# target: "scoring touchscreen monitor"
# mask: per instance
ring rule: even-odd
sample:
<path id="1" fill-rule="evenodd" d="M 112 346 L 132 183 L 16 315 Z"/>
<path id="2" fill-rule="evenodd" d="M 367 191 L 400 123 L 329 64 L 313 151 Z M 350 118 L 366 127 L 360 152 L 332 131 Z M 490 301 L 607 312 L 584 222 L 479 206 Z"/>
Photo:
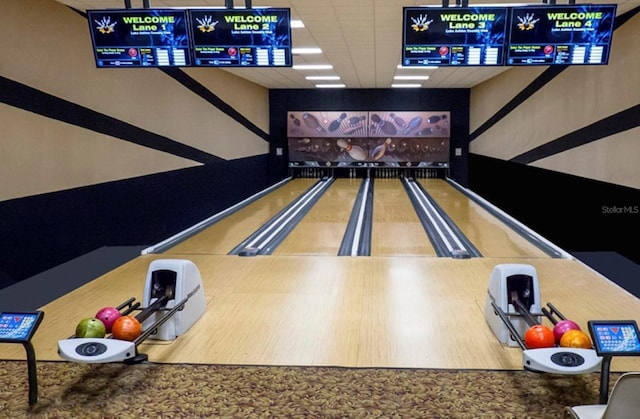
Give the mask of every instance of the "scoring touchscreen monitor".
<path id="1" fill-rule="evenodd" d="M 100 68 L 133 67 L 189 66 L 191 63 L 186 11 L 177 9 L 115 9 L 111 10 L 88 10 L 87 12 L 96 66 Z"/>
<path id="2" fill-rule="evenodd" d="M 0 312 L 0 342 L 28 342 L 32 337 L 39 325 L 43 317 L 43 312 L 40 311 L 36 312 Z"/>
<path id="3" fill-rule="evenodd" d="M 586 4 L 571 6 L 530 6 L 516 7 L 512 8 L 506 61 L 506 65 L 596 65 L 608 63 L 617 6 L 615 4 L 601 5 Z"/>
<path id="4" fill-rule="evenodd" d="M 288 67 L 292 66 L 290 15 L 290 9 L 262 8 L 241 10 L 231 9 L 197 9 L 189 10 L 190 27 L 193 45 L 194 66 L 225 67 Z"/>
<path id="5" fill-rule="evenodd" d="M 606 355 L 617 356 L 640 356 L 640 338 L 636 321 L 632 320 L 622 320 L 620 321 L 589 321 L 588 324 L 590 333 L 594 342 L 595 349 L 598 355 L 602 356 Z"/>
<path id="6" fill-rule="evenodd" d="M 402 66 L 500 66 L 504 64 L 505 39 L 508 20 L 508 7 L 470 7 L 464 8 L 404 7 Z"/>

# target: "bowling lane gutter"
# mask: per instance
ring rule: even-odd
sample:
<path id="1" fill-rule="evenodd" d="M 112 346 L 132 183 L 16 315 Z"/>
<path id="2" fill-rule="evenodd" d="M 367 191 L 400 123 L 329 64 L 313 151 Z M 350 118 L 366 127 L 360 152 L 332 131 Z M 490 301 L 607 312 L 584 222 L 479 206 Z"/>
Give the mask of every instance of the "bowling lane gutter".
<path id="1" fill-rule="evenodd" d="M 528 228 L 498 208 L 494 206 L 476 194 L 458 184 L 447 177 L 446 181 L 472 201 L 479 205 L 484 209 L 532 244 L 551 257 L 556 258 L 572 259 L 572 256 L 547 240 L 534 231 Z"/>
<path id="2" fill-rule="evenodd" d="M 333 183 L 336 179 L 325 177 L 317 182 L 305 192 L 284 208 L 251 235 L 231 250 L 228 254 L 233 255 L 245 256 L 268 255 L 272 254 L 277 247 L 298 224 Z"/>
<path id="3" fill-rule="evenodd" d="M 168 238 L 163 241 L 149 247 L 141 251 L 141 255 L 157 253 L 161 253 L 189 238 L 247 206 L 282 186 L 293 179 L 289 177 L 230 207 Z"/>
<path id="4" fill-rule="evenodd" d="M 362 180 L 351 215 L 346 228 L 341 245 L 338 252 L 338 256 L 370 256 L 371 252 L 372 219 L 373 217 L 373 183 L 369 177 Z"/>
<path id="5" fill-rule="evenodd" d="M 446 213 L 413 178 L 403 178 L 403 185 L 426 232 L 436 251 L 437 256 L 442 257 L 451 257 L 459 259 L 473 257 L 482 257 L 481 253 L 461 231 Z"/>

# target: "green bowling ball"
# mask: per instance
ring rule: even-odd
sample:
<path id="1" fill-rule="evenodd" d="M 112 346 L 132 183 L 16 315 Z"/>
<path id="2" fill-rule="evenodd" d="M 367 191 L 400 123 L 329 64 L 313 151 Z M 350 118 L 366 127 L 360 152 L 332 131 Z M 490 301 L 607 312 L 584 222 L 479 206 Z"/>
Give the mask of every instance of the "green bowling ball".
<path id="1" fill-rule="evenodd" d="M 104 338 L 106 334 L 106 328 L 103 322 L 96 318 L 85 318 L 80 321 L 77 326 L 75 333 L 75 337 L 80 338 Z"/>

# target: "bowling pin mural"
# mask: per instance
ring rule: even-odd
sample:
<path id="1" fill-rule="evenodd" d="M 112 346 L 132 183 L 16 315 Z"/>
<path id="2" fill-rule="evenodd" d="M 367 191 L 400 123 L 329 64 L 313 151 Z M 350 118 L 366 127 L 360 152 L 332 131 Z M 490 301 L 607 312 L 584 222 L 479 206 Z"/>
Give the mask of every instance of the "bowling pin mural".
<path id="1" fill-rule="evenodd" d="M 341 113 L 339 117 L 330 123 L 328 129 L 330 132 L 334 132 L 339 129 L 342 122 L 347 116 L 347 114 L 345 113 Z"/>
<path id="2" fill-rule="evenodd" d="M 321 125 L 317 118 L 313 115 L 306 112 L 301 115 L 306 126 L 318 132 L 322 133 L 326 132 L 325 128 L 321 126 Z"/>
<path id="3" fill-rule="evenodd" d="M 362 161 L 366 160 L 367 156 L 366 152 L 361 146 L 355 145 L 350 144 L 347 140 L 343 139 L 338 139 L 337 144 L 342 150 L 347 152 L 349 156 L 355 160 Z"/>
<path id="4" fill-rule="evenodd" d="M 375 161 L 381 159 L 385 154 L 389 145 L 390 145 L 392 141 L 391 138 L 387 138 L 384 143 L 381 144 L 377 146 L 372 150 L 371 155 L 371 159 Z"/>
<path id="5" fill-rule="evenodd" d="M 407 135 L 419 127 L 422 122 L 422 117 L 418 116 L 412 118 L 405 129 L 402 132 L 403 135 Z"/>
<path id="6" fill-rule="evenodd" d="M 397 130 L 391 122 L 387 121 L 381 119 L 379 115 L 373 114 L 370 119 L 376 124 L 372 126 L 377 130 L 375 131 L 381 131 L 387 135 L 393 135 L 397 134 Z"/>

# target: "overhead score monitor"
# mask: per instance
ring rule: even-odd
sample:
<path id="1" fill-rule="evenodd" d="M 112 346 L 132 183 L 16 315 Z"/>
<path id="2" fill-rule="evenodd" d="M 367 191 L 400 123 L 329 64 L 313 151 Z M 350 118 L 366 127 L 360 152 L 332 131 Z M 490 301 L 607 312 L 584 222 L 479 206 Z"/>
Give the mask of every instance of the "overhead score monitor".
<path id="1" fill-rule="evenodd" d="M 505 64 L 513 66 L 542 65 L 599 65 L 608 63 L 617 4 L 600 5 L 594 4 L 585 5 L 525 6 L 512 8 L 507 54 Z"/>
<path id="2" fill-rule="evenodd" d="M 190 45 L 186 11 L 178 9 L 112 9 L 110 10 L 88 10 L 87 13 L 96 65 L 98 68 L 135 67 L 191 66 Z"/>
<path id="3" fill-rule="evenodd" d="M 453 8 L 431 7 L 403 7 L 403 21 L 402 66 L 504 66 L 505 41 L 509 9 L 505 7 L 457 7 Z"/>
<path id="4" fill-rule="evenodd" d="M 256 9 L 189 9 L 189 17 L 194 59 L 193 66 L 224 67 L 292 67 L 292 52 L 290 14 L 290 9 L 284 8 L 258 8 Z"/>

